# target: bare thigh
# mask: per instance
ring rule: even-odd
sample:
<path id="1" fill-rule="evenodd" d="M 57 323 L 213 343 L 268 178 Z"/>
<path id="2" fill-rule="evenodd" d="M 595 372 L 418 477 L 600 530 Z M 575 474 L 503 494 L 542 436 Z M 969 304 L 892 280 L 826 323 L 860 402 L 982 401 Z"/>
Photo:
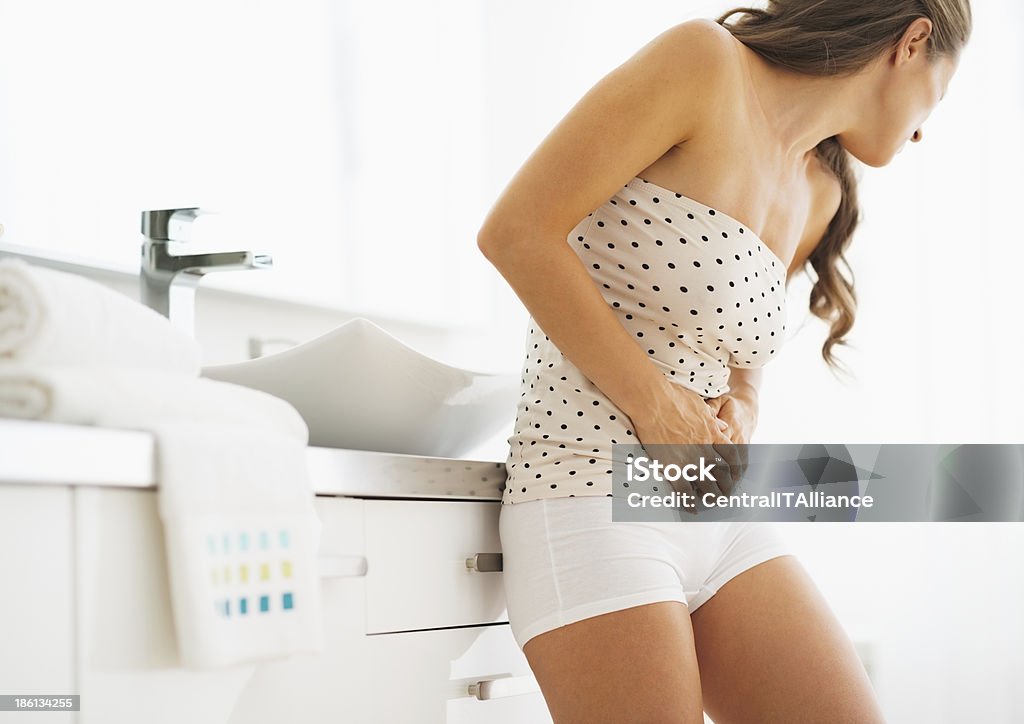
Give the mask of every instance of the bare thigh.
<path id="1" fill-rule="evenodd" d="M 871 724 L 885 721 L 868 678 L 852 644 L 814 582 L 796 557 L 787 554 L 762 562 L 726 582 L 716 594 L 690 615 L 702 682 L 702 696 L 705 709 L 716 724 L 784 722 L 790 724 L 813 722 Z"/>
<path id="2" fill-rule="evenodd" d="M 663 601 L 629 608 L 581 620 L 535 636 L 526 643 L 523 650 L 537 680 L 555 724 L 699 724 L 703 722 L 700 678 L 689 614 L 686 605 L 677 601 Z"/>

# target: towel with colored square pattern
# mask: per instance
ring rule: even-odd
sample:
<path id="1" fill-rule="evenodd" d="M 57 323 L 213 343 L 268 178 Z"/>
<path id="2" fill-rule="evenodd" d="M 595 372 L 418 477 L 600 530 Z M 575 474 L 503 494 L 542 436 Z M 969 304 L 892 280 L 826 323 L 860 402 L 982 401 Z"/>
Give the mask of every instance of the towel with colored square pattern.
<path id="1" fill-rule="evenodd" d="M 301 653 L 323 651 L 324 643 L 316 555 L 320 523 L 312 506 L 313 493 L 306 476 L 304 442 L 274 432 L 221 423 L 169 422 L 153 426 L 158 443 L 159 509 L 164 524 L 175 626 L 183 665 L 194 668 L 211 668 Z"/>

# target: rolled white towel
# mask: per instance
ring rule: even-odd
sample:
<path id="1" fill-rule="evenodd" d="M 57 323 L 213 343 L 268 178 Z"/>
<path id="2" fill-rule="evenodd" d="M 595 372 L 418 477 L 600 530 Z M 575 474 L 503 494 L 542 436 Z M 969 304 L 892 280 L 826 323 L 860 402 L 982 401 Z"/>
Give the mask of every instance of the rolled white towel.
<path id="1" fill-rule="evenodd" d="M 19 258 L 0 258 L 0 361 L 17 361 L 35 365 L 61 365 L 139 367 L 199 375 L 201 351 L 196 341 L 170 323 L 167 318 L 146 306 L 85 277 L 32 265 Z"/>
<path id="2" fill-rule="evenodd" d="M 157 370 L 95 367 L 41 366 L 9 363 L 0 365 L 0 417 L 5 417 L 117 428 L 150 430 L 168 421 L 226 423 L 285 434 L 304 445 L 308 443 L 309 431 L 305 421 L 291 404 L 268 393 L 242 386 L 184 374 Z"/>

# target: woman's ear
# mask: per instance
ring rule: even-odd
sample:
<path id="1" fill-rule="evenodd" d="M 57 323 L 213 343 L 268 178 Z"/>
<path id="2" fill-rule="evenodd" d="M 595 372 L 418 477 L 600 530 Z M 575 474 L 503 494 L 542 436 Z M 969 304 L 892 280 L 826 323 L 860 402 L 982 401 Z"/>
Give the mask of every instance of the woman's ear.
<path id="1" fill-rule="evenodd" d="M 918 17 L 907 28 L 897 46 L 896 53 L 896 64 L 911 60 L 916 56 L 927 57 L 927 45 L 933 29 L 932 21 L 925 17 Z"/>

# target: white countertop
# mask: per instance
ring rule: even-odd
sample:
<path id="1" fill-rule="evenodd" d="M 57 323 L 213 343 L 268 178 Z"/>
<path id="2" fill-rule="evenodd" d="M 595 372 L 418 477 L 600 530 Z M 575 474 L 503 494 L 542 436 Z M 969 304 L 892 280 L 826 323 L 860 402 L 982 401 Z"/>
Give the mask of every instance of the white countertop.
<path id="1" fill-rule="evenodd" d="M 155 454 L 156 440 L 150 432 L 42 422 L 0 419 L 0 484 L 48 484 L 156 488 Z M 308 447 L 307 458 L 312 492 L 318 495 L 362 497 L 500 500 L 507 474 L 504 461 L 485 461 L 416 456 L 369 451 Z"/>

